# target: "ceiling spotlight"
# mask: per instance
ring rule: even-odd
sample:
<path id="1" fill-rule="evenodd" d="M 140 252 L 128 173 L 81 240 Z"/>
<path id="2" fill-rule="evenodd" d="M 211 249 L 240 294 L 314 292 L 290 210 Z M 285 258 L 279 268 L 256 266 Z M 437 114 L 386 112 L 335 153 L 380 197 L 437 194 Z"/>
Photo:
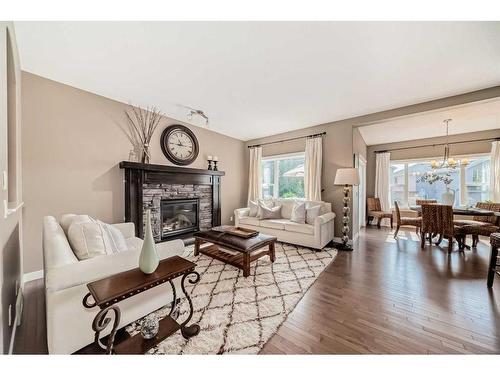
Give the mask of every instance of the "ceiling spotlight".
<path id="1" fill-rule="evenodd" d="M 192 120 L 194 114 L 195 115 L 199 116 L 205 119 L 206 124 L 207 128 L 209 124 L 209 119 L 207 115 L 201 110 L 193 109 L 192 108 L 187 116 L 188 120 Z"/>

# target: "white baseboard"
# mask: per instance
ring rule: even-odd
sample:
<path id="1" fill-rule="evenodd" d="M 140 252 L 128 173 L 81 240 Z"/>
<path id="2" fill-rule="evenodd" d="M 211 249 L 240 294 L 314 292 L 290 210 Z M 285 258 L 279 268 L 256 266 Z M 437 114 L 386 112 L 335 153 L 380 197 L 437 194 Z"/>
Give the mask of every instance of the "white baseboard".
<path id="1" fill-rule="evenodd" d="M 44 276 L 43 270 L 40 270 L 28 273 L 27 273 L 23 275 L 23 284 L 31 281 L 43 278 Z"/>

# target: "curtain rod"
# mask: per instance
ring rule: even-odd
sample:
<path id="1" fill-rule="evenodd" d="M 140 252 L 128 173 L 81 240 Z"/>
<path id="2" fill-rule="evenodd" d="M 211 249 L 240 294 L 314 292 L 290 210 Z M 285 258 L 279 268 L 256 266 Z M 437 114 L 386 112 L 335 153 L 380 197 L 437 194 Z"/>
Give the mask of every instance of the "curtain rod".
<path id="1" fill-rule="evenodd" d="M 417 146 L 413 146 L 397 148 L 392 149 L 375 151 L 376 154 L 394 151 L 405 150 L 418 148 L 433 147 L 440 146 L 444 146 L 447 144 L 445 143 L 440 143 L 436 144 L 424 145 Z M 500 137 L 496 137 L 498 138 L 486 138 L 474 140 L 449 142 L 448 144 L 450 145 L 457 144 L 470 143 L 488 141 L 500 141 Z"/>
<path id="2" fill-rule="evenodd" d="M 300 139 L 307 138 L 312 138 L 321 137 L 327 134 L 325 133 L 327 132 L 321 132 L 323 133 L 319 133 L 305 136 L 296 137 L 282 140 L 270 142 L 259 144 L 253 145 L 249 145 L 248 148 L 252 148 L 259 147 L 266 145 L 274 144 L 279 143 L 287 142 Z"/>

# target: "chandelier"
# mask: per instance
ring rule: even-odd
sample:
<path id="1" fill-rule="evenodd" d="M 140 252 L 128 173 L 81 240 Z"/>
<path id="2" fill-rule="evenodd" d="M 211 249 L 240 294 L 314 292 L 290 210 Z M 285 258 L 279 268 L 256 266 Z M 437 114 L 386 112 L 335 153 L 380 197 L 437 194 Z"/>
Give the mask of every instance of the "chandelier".
<path id="1" fill-rule="evenodd" d="M 446 168 L 445 169 L 452 170 L 456 168 L 461 165 L 466 166 L 469 164 L 469 160 L 466 158 L 462 159 L 459 161 L 455 160 L 454 158 L 450 156 L 449 133 L 449 123 L 453 119 L 445 119 L 444 121 L 446 128 L 446 137 L 445 150 L 443 160 L 439 163 L 435 160 L 431 160 L 431 166 L 433 170 Z"/>

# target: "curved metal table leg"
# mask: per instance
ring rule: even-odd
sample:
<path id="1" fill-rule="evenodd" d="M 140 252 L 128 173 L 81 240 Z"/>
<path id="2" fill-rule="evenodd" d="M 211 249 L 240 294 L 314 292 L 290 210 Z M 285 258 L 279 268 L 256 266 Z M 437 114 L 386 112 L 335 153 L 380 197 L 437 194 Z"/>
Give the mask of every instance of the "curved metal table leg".
<path id="1" fill-rule="evenodd" d="M 115 304 L 104 309 L 99 311 L 99 312 L 94 319 L 92 324 L 92 328 L 95 332 L 95 337 L 94 342 L 108 354 L 112 354 L 115 337 L 118 326 L 120 322 L 121 314 L 119 307 Z M 100 334 L 109 324 L 111 322 L 111 318 L 107 317 L 108 312 L 114 311 L 114 321 L 113 326 L 108 338 L 107 345 L 103 345 L 99 340 Z"/>
<path id="2" fill-rule="evenodd" d="M 181 287 L 184 294 L 189 304 L 190 309 L 189 314 L 187 318 L 184 322 L 180 324 L 181 328 L 181 333 L 183 337 L 187 339 L 198 334 L 200 330 L 199 325 L 195 324 L 188 326 L 188 323 L 191 319 L 193 315 L 193 305 L 190 297 L 185 288 L 185 281 L 188 276 L 193 275 L 196 277 L 193 279 L 188 279 L 189 284 L 194 284 L 198 282 L 201 276 L 195 271 L 191 271 L 191 272 L 184 274 L 181 281 Z"/>
<path id="3" fill-rule="evenodd" d="M 170 311 L 168 315 L 169 316 L 175 319 L 179 316 L 174 316 L 176 315 L 177 307 L 177 298 L 176 289 L 174 284 L 172 280 L 169 280 L 169 283 L 171 287 L 173 296 L 172 303 Z"/>

